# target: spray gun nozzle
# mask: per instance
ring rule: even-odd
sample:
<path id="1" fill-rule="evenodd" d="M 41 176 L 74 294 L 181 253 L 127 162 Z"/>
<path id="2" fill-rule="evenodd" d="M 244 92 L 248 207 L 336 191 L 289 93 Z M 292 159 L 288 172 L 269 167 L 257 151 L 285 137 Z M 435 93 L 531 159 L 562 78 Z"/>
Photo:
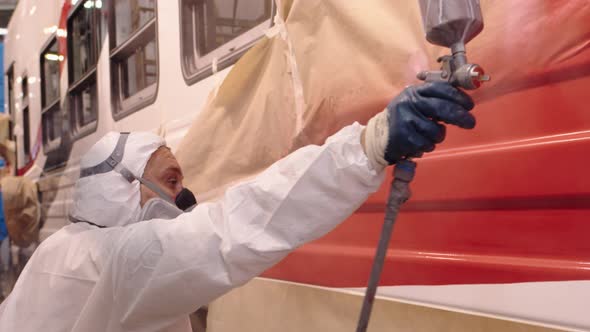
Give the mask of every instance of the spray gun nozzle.
<path id="1" fill-rule="evenodd" d="M 477 80 L 482 82 L 486 82 L 491 81 L 491 77 L 489 75 L 483 74 L 485 75 L 475 75 L 474 78 L 475 76 Z"/>

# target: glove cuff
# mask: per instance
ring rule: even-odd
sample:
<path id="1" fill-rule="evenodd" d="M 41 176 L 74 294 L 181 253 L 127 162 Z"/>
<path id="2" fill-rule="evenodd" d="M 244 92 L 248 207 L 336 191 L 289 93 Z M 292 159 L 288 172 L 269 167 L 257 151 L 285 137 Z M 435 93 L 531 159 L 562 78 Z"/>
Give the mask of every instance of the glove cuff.
<path id="1" fill-rule="evenodd" d="M 384 110 L 370 119 L 365 130 L 365 137 L 364 144 L 365 152 L 372 166 L 376 170 L 381 170 L 390 164 L 384 159 L 386 146 L 387 146 L 389 134 L 388 115 L 387 110 Z"/>

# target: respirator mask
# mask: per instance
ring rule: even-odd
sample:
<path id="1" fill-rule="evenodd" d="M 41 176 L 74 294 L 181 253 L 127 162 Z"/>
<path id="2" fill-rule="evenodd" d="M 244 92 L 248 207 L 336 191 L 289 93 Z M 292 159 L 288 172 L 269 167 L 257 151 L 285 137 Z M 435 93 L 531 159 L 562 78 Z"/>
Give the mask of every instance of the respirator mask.
<path id="1" fill-rule="evenodd" d="M 198 204 L 194 195 L 188 188 L 183 188 L 173 201 L 157 185 L 150 181 L 143 178 L 135 178 L 141 183 L 157 194 L 159 196 L 149 199 L 143 206 L 138 220 L 142 221 L 154 219 L 173 219 L 177 217 L 182 213 L 190 211 Z"/>

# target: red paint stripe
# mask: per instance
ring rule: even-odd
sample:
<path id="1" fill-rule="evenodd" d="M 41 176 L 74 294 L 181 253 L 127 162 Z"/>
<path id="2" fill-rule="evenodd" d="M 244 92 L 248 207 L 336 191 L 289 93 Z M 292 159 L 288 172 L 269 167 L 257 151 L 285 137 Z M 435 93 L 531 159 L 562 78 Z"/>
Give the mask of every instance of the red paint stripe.
<path id="1" fill-rule="evenodd" d="M 473 94 L 478 103 L 474 111 L 479 124 L 472 132 L 449 127 L 446 141 L 433 153 L 418 161 L 417 176 L 411 187 L 414 195 L 402 211 L 393 232 L 391 246 L 381 281 L 381 285 L 422 285 L 500 283 L 576 280 L 590 280 L 590 177 L 588 173 L 590 162 L 590 114 L 587 101 L 590 82 L 590 7 L 582 0 L 555 1 L 532 0 L 491 3 L 485 7 L 486 25 L 485 31 L 468 45 L 469 59 L 482 65 L 494 77 L 492 81 Z M 390 185 L 386 184 L 359 211 L 329 235 L 292 253 L 282 262 L 265 273 L 266 277 L 326 286 L 345 287 L 365 287 L 382 223 L 384 203 Z M 548 26 L 560 26 L 557 30 Z"/>
<path id="2" fill-rule="evenodd" d="M 71 7 L 71 0 L 65 0 L 63 5 L 59 22 L 58 27 L 61 31 L 67 31 L 67 20 Z M 59 54 L 64 57 L 64 61 L 60 61 L 60 72 L 63 74 L 64 65 L 67 58 L 67 37 L 58 35 L 57 39 L 58 43 Z"/>

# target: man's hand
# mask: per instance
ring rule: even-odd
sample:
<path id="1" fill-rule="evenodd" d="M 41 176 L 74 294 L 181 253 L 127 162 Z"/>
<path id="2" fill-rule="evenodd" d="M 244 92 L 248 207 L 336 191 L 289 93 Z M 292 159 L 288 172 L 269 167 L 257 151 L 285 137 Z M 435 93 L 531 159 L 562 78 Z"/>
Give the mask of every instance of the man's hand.
<path id="1" fill-rule="evenodd" d="M 435 145 L 444 141 L 446 129 L 442 123 L 455 125 L 465 129 L 472 129 L 475 125 L 475 119 L 469 111 L 474 107 L 473 100 L 462 91 L 445 82 L 435 82 L 421 85 L 408 87 L 392 100 L 384 111 L 378 114 L 370 120 L 363 135 L 362 141 L 365 151 L 371 162 L 376 169 L 382 168 L 409 157 L 420 157 L 423 153 L 434 151 Z"/>

